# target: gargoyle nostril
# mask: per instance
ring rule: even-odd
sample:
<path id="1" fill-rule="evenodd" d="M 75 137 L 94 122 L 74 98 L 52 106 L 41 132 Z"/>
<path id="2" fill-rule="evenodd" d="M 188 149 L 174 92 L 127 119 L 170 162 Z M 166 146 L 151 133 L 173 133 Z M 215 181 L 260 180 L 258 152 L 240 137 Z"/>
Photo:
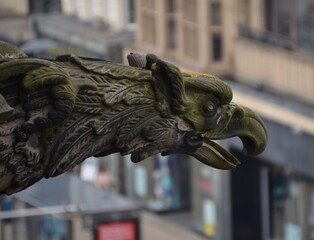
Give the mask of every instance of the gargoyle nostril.
<path id="1" fill-rule="evenodd" d="M 232 115 L 232 118 L 237 120 L 241 119 L 244 115 L 244 113 L 242 109 L 238 108 L 239 109 L 236 109 Z"/>
<path id="2" fill-rule="evenodd" d="M 194 132 L 189 132 L 185 135 L 184 140 L 184 144 L 188 147 L 198 148 L 202 146 L 203 142 L 203 138 L 202 135 Z"/>

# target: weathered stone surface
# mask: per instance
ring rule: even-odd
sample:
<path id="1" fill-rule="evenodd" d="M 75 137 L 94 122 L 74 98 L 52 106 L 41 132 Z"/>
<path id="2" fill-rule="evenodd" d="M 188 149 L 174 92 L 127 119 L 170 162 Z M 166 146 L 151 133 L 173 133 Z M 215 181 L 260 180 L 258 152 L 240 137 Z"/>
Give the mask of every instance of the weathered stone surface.
<path id="1" fill-rule="evenodd" d="M 267 140 L 266 130 L 260 118 L 251 110 L 232 103 L 232 90 L 224 82 L 209 74 L 182 73 L 176 66 L 162 60 L 153 55 L 131 54 L 127 57 L 132 66 L 121 65 L 106 61 L 79 57 L 72 55 L 60 56 L 53 60 L 29 58 L 15 47 L 0 41 L 0 193 L 10 194 L 22 190 L 44 177 L 48 178 L 64 173 L 90 156 L 102 156 L 117 152 L 124 154 L 131 154 L 132 161 L 138 162 L 156 153 L 168 154 L 177 153 L 188 154 L 210 166 L 223 169 L 233 168 L 240 162 L 212 140 L 239 136 L 243 142 L 245 153 L 256 155 L 264 150 Z"/>

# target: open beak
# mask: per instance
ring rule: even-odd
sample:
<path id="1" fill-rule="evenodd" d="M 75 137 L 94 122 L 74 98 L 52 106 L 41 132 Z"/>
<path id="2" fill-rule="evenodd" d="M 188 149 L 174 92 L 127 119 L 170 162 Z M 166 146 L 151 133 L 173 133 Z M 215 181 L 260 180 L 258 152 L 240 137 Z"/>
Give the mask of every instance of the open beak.
<path id="1" fill-rule="evenodd" d="M 241 162 L 233 156 L 233 155 L 213 141 L 211 140 L 220 139 L 224 139 L 238 136 L 241 140 L 243 144 L 243 152 L 248 155 L 255 156 L 264 151 L 267 143 L 267 132 L 264 124 L 258 115 L 248 108 L 231 104 L 230 104 L 227 111 L 229 117 L 227 126 L 214 136 L 206 133 L 204 137 L 202 146 L 195 151 L 192 155 L 200 161 L 207 165 L 221 169 L 231 169 L 237 166 Z"/>

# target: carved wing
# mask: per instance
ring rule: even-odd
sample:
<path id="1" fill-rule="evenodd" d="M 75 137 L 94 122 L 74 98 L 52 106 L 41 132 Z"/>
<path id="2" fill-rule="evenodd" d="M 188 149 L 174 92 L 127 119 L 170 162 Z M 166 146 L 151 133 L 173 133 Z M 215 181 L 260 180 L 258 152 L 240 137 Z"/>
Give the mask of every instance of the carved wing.
<path id="1" fill-rule="evenodd" d="M 74 84 L 69 77 L 58 65 L 53 62 L 41 59 L 31 59 L 24 56 L 17 58 L 16 55 L 10 54 L 5 57 L 0 58 L 0 100 L 2 105 L 0 115 L 1 122 L 0 127 L 0 192 L 11 184 L 13 189 L 24 188 L 27 182 L 35 182 L 42 177 L 46 164 L 43 154 L 45 147 L 47 135 L 52 134 L 54 128 L 65 120 L 73 110 L 77 94 L 82 88 L 87 87 L 83 83 Z"/>
<path id="2" fill-rule="evenodd" d="M 62 57 L 62 59 L 57 58 L 58 61 L 62 60 L 65 67 L 75 83 L 79 79 L 85 79 L 96 86 L 96 90 L 81 90 L 77 96 L 76 103 L 71 115 L 64 124 L 60 127 L 58 136 L 51 141 L 47 150 L 46 156 L 49 160 L 45 177 L 51 177 L 62 173 L 72 168 L 91 155 L 106 155 L 113 152 L 123 152 L 127 147 L 128 142 L 140 135 L 143 127 L 159 113 L 154 108 L 155 99 L 151 86 L 152 77 L 150 71 L 145 71 L 141 69 L 112 63 L 107 61 L 98 60 L 87 58 L 83 58 L 71 55 Z M 65 143 L 60 146 L 60 142 Z"/>

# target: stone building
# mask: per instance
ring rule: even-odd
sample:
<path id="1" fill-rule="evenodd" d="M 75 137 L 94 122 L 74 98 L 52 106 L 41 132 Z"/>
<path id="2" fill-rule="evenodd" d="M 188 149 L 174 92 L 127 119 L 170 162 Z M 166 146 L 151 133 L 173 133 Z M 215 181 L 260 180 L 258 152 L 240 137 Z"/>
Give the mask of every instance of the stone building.
<path id="1" fill-rule="evenodd" d="M 150 1 L 137 0 L 138 45 L 144 50 L 155 49 L 156 54 L 163 56 L 174 61 L 184 67 L 200 71 L 206 71 L 210 70 L 227 74 L 232 70 L 233 57 L 230 53 L 233 51 L 234 39 L 236 35 L 235 22 L 235 13 L 232 8 L 237 4 L 233 1 L 224 0 L 222 1 L 176 0 L 166 1 L 160 1 L 148 0 Z"/>
<path id="2" fill-rule="evenodd" d="M 254 1 L 246 0 L 163 0 L 159 1 L 149 0 L 138 0 L 136 5 L 138 30 L 137 35 L 137 42 L 141 50 L 146 51 L 153 49 L 156 54 L 173 61 L 185 68 L 190 70 L 215 73 L 234 78 L 241 82 L 257 86 L 264 86 L 279 92 L 296 96 L 310 103 L 314 103 L 314 96 L 311 92 L 314 88 L 313 54 L 314 45 L 313 20 L 313 1 L 309 0 L 303 1 L 291 0 L 287 1 L 273 0 L 258 0 Z"/>

